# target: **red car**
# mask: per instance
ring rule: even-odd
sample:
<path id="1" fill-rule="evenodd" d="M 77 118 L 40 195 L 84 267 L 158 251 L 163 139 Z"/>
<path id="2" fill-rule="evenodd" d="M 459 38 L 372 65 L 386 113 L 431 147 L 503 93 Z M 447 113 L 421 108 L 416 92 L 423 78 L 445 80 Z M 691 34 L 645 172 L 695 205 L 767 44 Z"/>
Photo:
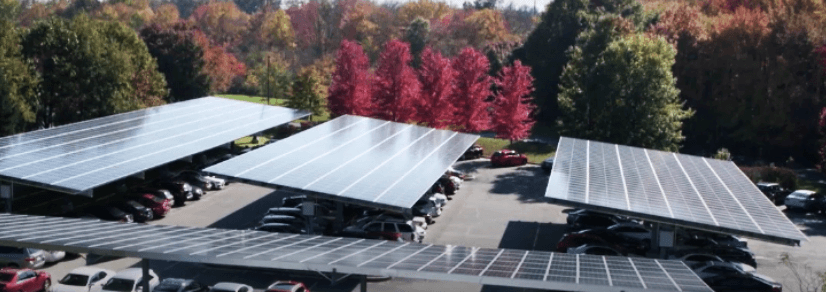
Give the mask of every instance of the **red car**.
<path id="1" fill-rule="evenodd" d="M 267 288 L 266 292 L 311 292 L 303 283 L 295 281 L 277 281 L 271 285 Z"/>
<path id="2" fill-rule="evenodd" d="M 51 277 L 49 273 L 41 271 L 36 271 L 29 269 L 22 269 L 4 268 L 0 270 L 0 292 L 37 292 L 41 291 L 48 292 L 51 286 Z"/>
<path id="3" fill-rule="evenodd" d="M 513 150 L 503 149 L 493 153 L 491 157 L 491 162 L 493 166 L 517 166 L 527 164 L 528 160 L 526 156 Z"/>
<path id="4" fill-rule="evenodd" d="M 135 199 L 141 204 L 149 208 L 153 211 L 153 215 L 157 218 L 165 216 L 171 209 L 171 204 L 170 200 L 162 197 L 151 194 L 140 194 Z"/>

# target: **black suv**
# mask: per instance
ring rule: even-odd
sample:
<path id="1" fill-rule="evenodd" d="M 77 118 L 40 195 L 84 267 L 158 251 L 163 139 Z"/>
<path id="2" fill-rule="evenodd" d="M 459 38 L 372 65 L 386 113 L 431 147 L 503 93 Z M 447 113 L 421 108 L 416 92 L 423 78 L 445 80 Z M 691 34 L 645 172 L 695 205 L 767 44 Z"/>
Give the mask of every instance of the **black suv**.
<path id="1" fill-rule="evenodd" d="M 152 289 L 153 292 L 206 292 L 208 289 L 208 287 L 194 280 L 189 279 L 171 278 L 167 278 L 162 281 L 159 285 Z"/>
<path id="2" fill-rule="evenodd" d="M 113 206 L 127 213 L 131 214 L 136 222 L 146 222 L 153 219 L 154 215 L 152 209 L 148 208 L 133 200 L 125 200 L 127 201 L 114 202 Z"/>

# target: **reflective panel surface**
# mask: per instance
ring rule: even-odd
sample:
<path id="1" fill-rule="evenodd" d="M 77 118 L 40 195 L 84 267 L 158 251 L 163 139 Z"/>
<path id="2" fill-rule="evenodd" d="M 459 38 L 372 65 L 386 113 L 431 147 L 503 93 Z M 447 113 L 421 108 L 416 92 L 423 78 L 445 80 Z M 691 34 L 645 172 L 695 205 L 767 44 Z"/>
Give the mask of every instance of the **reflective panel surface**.
<path id="1" fill-rule="evenodd" d="M 712 231 L 726 232 L 794 245 L 807 238 L 732 162 L 689 155 L 562 137 L 559 142 L 553 168 L 546 191 L 546 197 L 563 204 L 621 214 L 656 221 Z"/>

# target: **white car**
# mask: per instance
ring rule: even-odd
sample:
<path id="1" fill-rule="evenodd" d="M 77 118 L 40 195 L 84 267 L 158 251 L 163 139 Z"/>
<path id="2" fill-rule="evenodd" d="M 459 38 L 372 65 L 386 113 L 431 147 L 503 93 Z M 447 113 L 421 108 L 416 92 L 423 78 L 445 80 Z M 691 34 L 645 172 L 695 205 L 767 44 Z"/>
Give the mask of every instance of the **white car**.
<path id="1" fill-rule="evenodd" d="M 61 260 L 65 258 L 66 254 L 65 251 L 54 251 L 44 250 L 44 257 L 46 262 L 49 263 L 56 262 Z"/>
<path id="2" fill-rule="evenodd" d="M 790 194 L 786 197 L 784 203 L 787 209 L 790 210 L 816 211 L 822 207 L 826 201 L 826 197 L 813 191 L 807 190 L 797 190 Z"/>
<path id="3" fill-rule="evenodd" d="M 114 271 L 93 267 L 80 267 L 71 271 L 52 287 L 50 292 L 93 292 L 100 291 L 103 284 L 108 282 L 116 273 Z"/>
<path id="4" fill-rule="evenodd" d="M 211 190 L 218 190 L 223 189 L 226 185 L 226 180 L 212 176 L 204 176 L 205 179 L 210 182 L 211 188 Z"/>
<path id="5" fill-rule="evenodd" d="M 210 288 L 208 292 L 253 292 L 253 288 L 251 286 L 243 284 L 227 282 L 219 282 Z"/>
<path id="6" fill-rule="evenodd" d="M 118 272 L 102 286 L 101 292 L 151 292 L 155 287 L 159 285 L 160 281 L 158 277 L 153 270 L 149 270 L 150 279 L 149 282 L 149 290 L 142 289 L 141 283 L 142 281 L 142 268 L 130 268 Z"/>
<path id="7" fill-rule="evenodd" d="M 432 193 L 428 195 L 428 199 L 434 202 L 437 207 L 442 208 L 447 204 L 448 198 L 446 195 L 439 193 Z"/>

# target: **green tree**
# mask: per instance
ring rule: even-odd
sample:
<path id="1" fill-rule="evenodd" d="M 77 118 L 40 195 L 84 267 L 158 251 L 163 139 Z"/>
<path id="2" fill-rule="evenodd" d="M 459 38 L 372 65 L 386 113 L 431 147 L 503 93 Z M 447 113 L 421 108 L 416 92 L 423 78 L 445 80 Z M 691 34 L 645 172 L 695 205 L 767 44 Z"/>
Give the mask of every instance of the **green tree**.
<path id="1" fill-rule="evenodd" d="M 286 99 L 291 88 L 293 76 L 289 68 L 289 63 L 280 54 L 272 53 L 265 53 L 261 60 L 256 62 L 257 66 L 251 69 L 247 74 L 245 83 L 247 87 L 256 88 L 258 95 L 280 99 Z"/>
<path id="2" fill-rule="evenodd" d="M 154 24 L 144 27 L 140 32 L 141 37 L 146 44 L 151 55 L 156 58 L 160 70 L 164 75 L 168 83 L 170 91 L 168 100 L 172 102 L 202 97 L 208 95 L 212 82 L 205 70 L 204 49 L 195 41 L 193 33 L 196 29 L 192 26 L 184 23 L 179 23 L 167 28 Z"/>
<path id="3" fill-rule="evenodd" d="M 585 32 L 570 53 L 571 61 L 566 67 L 561 78 L 559 100 L 560 114 L 558 128 L 561 135 L 650 148 L 676 151 L 684 138 L 681 133 L 682 122 L 694 113 L 684 108 L 678 97 L 680 92 L 675 86 L 676 81 L 671 72 L 676 52 L 662 37 L 653 38 L 640 34 L 619 35 L 613 23 L 617 18 L 603 18 L 596 27 Z"/>
<path id="4" fill-rule="evenodd" d="M 297 74 L 293 83 L 292 84 L 291 93 L 285 105 L 287 107 L 309 111 L 311 113 L 310 120 L 312 119 L 312 115 L 321 115 L 324 111 L 325 106 L 324 102 L 325 98 L 324 89 L 321 85 L 321 78 L 316 72 L 316 71 L 309 68 L 306 68 Z"/>
<path id="5" fill-rule="evenodd" d="M 150 105 L 158 104 L 166 96 L 165 81 L 157 70 L 155 61 L 149 54 L 145 45 L 133 30 L 119 23 L 96 21 L 82 15 L 70 20 L 53 18 L 37 23 L 22 40 L 24 56 L 33 61 L 42 80 L 38 87 L 38 98 L 37 121 L 39 125 L 47 127 L 99 117 L 132 110 Z"/>
<path id="6" fill-rule="evenodd" d="M 28 126 L 35 122 L 35 89 L 37 82 L 33 69 L 20 53 L 20 32 L 13 23 L 5 20 L 0 20 L 0 137 L 21 132 L 26 130 Z"/>
<path id="7" fill-rule="evenodd" d="M 21 9 L 20 0 L 0 0 L 0 20 L 6 20 L 16 22 L 17 17 L 21 14 Z"/>
<path id="8" fill-rule="evenodd" d="M 420 17 L 416 17 L 405 30 L 404 41 L 410 44 L 411 52 L 413 59 L 411 62 L 411 66 L 418 68 L 421 63 L 421 54 L 428 40 L 430 29 L 429 21 Z"/>

